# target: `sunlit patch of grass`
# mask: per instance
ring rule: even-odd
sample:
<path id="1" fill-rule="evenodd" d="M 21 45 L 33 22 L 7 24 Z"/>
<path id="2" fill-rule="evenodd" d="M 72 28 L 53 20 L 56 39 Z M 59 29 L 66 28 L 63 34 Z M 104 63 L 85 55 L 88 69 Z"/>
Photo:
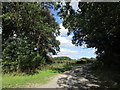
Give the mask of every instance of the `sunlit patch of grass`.
<path id="1" fill-rule="evenodd" d="M 43 83 L 47 83 L 45 82 L 49 81 L 49 77 L 50 77 L 56 74 L 58 72 L 51 70 L 43 70 L 41 71 L 37 71 L 39 72 L 33 75 L 19 75 L 19 74 L 14 76 L 9 74 L 3 75 L 2 83 L 2 87 L 5 88 L 14 88 L 25 87 L 23 86 L 31 83 L 41 83 L 39 84 Z"/>

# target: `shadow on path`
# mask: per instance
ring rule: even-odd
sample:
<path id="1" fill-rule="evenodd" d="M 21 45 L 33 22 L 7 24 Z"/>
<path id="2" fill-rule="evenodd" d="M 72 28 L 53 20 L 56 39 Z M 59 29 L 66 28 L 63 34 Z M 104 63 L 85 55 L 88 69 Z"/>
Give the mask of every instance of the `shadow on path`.
<path id="1" fill-rule="evenodd" d="M 67 71 L 63 73 L 67 76 L 66 77 L 62 77 L 57 80 L 57 84 L 58 84 L 60 88 L 68 88 L 69 89 L 74 88 L 78 88 L 83 90 L 88 89 L 102 88 L 106 88 L 105 87 L 100 85 L 100 81 L 94 76 L 92 75 L 89 69 L 90 69 L 91 65 L 92 64 L 84 64 L 86 65 L 77 66 L 68 71 Z"/>

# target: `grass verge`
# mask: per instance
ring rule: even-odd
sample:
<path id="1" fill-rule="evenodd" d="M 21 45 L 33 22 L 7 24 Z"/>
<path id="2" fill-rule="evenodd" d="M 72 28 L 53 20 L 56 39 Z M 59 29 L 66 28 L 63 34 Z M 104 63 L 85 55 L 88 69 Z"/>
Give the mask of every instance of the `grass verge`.
<path id="1" fill-rule="evenodd" d="M 38 70 L 38 72 L 32 75 L 22 74 L 12 74 L 14 73 L 10 74 L 4 74 L 2 78 L 2 87 L 5 88 L 23 88 L 28 85 L 33 84 L 41 84 L 45 83 L 51 79 L 49 78 L 54 76 L 52 75 L 55 75 L 59 73 L 63 73 L 63 72 L 68 70 L 75 66 L 79 65 L 81 64 L 76 64 L 76 62 L 74 61 L 68 61 L 70 62 L 66 61 L 68 62 L 56 63 L 49 64 L 44 66 L 42 70 Z"/>
<path id="2" fill-rule="evenodd" d="M 57 72 L 52 70 L 44 70 L 40 71 L 37 71 L 39 72 L 33 75 L 21 75 L 19 74 L 14 76 L 9 74 L 7 74 L 3 75 L 2 82 L 2 87 L 5 88 L 22 88 L 31 83 L 35 83 L 33 84 L 37 83 L 42 84 L 47 82 L 48 80 L 49 82 L 49 77 L 53 76 L 53 75 L 57 74 Z"/>

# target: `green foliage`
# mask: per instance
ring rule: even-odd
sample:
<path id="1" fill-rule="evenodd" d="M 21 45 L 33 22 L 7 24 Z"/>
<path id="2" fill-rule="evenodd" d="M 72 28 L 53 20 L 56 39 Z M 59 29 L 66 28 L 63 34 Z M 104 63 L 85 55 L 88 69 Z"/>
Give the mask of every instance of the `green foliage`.
<path id="1" fill-rule="evenodd" d="M 96 58 L 88 58 L 82 57 L 84 58 L 81 58 L 77 60 L 76 61 L 77 64 L 84 64 L 91 63 L 95 63 L 96 62 Z"/>
<path id="2" fill-rule="evenodd" d="M 96 53 L 98 56 L 96 57 L 106 65 L 114 64 L 119 66 L 120 62 L 120 48 L 118 48 L 120 45 L 120 28 L 119 30 L 120 24 L 120 2 L 116 3 L 106 3 L 100 2 L 102 3 L 86 2 L 79 2 L 78 5 L 79 10 L 75 11 L 70 4 L 70 2 L 66 2 L 66 5 L 62 5 L 59 3 L 60 8 L 60 12 L 58 13 L 61 18 L 63 18 L 63 26 L 69 30 L 68 34 L 69 36 L 72 32 L 74 36 L 73 37 L 72 43 L 76 45 L 77 46 L 81 46 L 84 44 L 86 44 L 87 48 L 96 48 Z"/>
<path id="3" fill-rule="evenodd" d="M 40 56 L 36 56 L 36 58 L 35 56 L 33 60 L 35 63 L 34 67 L 35 66 L 39 66 L 47 64 L 46 63 L 46 61 L 44 57 Z M 36 65 L 37 64 L 39 65 Z"/>
<path id="4" fill-rule="evenodd" d="M 47 4 L 42 3 L 36 4 L 38 3 L 14 3 L 10 2 L 12 3 L 3 3 L 3 41 L 10 37 L 13 37 L 16 33 L 16 37 L 23 38 L 30 40 L 33 42 L 35 42 L 38 53 L 42 52 L 41 53 L 41 54 L 50 52 L 51 53 L 56 54 L 56 51 L 59 51 L 59 44 L 60 44 L 58 40 L 56 40 L 56 36 L 59 35 L 59 28 L 57 23 L 54 18 L 51 14 L 49 10 L 50 9 L 46 7 Z M 6 20 L 7 17 L 9 17 L 10 18 Z M 43 8 L 44 6 L 44 10 Z"/>
<path id="5" fill-rule="evenodd" d="M 73 60 L 69 57 L 65 56 L 60 56 L 62 57 L 55 57 L 52 59 L 57 60 Z"/>
<path id="6" fill-rule="evenodd" d="M 25 40 L 12 38 L 10 38 L 4 43 L 3 56 L 2 64 L 3 66 L 3 72 L 15 72 L 13 71 L 22 72 L 29 72 L 35 68 L 36 67 L 32 67 L 34 66 L 33 64 L 37 61 L 34 61 L 34 57 L 38 54 L 35 52 L 34 51 L 33 44 Z M 37 65 L 36 66 L 37 68 Z"/>
<path id="7" fill-rule="evenodd" d="M 3 28 L 2 37 L 3 44 L 2 42 L 3 56 L 3 61 L 2 59 L 3 65 L 2 64 L 3 70 L 3 72 L 7 73 L 10 72 L 25 72 L 30 73 L 28 72 L 34 71 L 40 66 L 46 64 L 44 63 L 50 62 L 50 59 L 48 58 L 48 54 L 56 54 L 57 51 L 59 51 L 59 44 L 60 44 L 58 40 L 56 40 L 56 36 L 59 35 L 59 28 L 58 24 L 55 20 L 49 9 L 53 7 L 54 7 L 53 3 L 39 3 L 15 2 L 12 2 L 8 3 L 3 3 L 2 17 L 3 21 L 2 23 L 3 25 L 2 30 Z M 36 49 L 36 50 L 33 49 L 37 48 Z"/>
<path id="8" fill-rule="evenodd" d="M 107 86 L 109 88 L 120 88 L 120 78 L 119 80 L 120 76 L 119 68 L 114 66 L 106 67 L 108 66 L 101 66 L 101 64 L 100 63 L 96 63 L 94 64 L 93 64 L 91 69 L 89 69 L 93 72 L 91 73 L 96 76 L 97 78 L 98 76 L 98 79 L 102 82 L 100 84 L 103 86 Z"/>

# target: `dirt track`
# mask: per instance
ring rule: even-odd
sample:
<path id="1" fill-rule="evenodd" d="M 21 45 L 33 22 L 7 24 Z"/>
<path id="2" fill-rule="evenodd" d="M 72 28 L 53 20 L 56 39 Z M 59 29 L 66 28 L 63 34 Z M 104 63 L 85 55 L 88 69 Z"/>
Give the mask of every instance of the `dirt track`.
<path id="1" fill-rule="evenodd" d="M 32 84 L 27 86 L 27 88 L 60 88 L 58 84 L 57 85 L 57 80 L 62 77 L 67 77 L 67 75 L 63 74 L 58 74 L 56 75 L 50 79 L 50 81 L 44 84 Z"/>

